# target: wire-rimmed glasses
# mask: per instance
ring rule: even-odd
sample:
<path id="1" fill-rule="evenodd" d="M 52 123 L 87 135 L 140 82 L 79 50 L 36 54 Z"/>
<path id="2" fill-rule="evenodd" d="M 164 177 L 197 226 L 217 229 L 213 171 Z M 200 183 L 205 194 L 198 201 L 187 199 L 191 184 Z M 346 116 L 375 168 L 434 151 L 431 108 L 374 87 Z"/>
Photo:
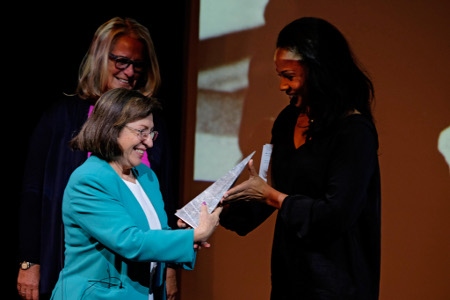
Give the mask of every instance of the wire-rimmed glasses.
<path id="1" fill-rule="evenodd" d="M 147 139 L 149 137 L 153 140 L 151 141 L 155 141 L 158 135 L 158 131 L 153 130 L 149 129 L 136 129 L 131 127 L 127 125 L 125 125 L 125 127 L 138 133 L 138 136 L 143 139 Z"/>

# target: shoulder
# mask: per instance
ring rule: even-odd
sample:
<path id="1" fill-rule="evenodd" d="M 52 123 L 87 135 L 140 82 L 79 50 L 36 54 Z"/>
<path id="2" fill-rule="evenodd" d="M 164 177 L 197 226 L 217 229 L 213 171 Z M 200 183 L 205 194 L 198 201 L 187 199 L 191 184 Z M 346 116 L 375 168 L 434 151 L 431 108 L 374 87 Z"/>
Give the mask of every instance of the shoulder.
<path id="1" fill-rule="evenodd" d="M 74 116 L 82 116 L 86 120 L 90 105 L 90 103 L 88 100 L 84 100 L 75 95 L 70 95 L 62 94 L 59 98 L 54 101 L 44 113 L 43 116 L 49 118 L 74 119 Z"/>
<path id="2" fill-rule="evenodd" d="M 90 103 L 90 101 L 88 100 L 82 99 L 77 95 L 75 95 L 61 94 L 54 102 L 51 107 L 52 108 L 56 109 L 60 108 L 73 107 L 89 107 Z"/>
<path id="3" fill-rule="evenodd" d="M 337 134 L 341 139 L 346 137 L 352 141 L 355 141 L 359 143 L 375 143 L 376 147 L 378 147 L 378 135 L 376 127 L 374 123 L 363 116 L 359 114 L 355 114 L 346 117 L 341 120 L 336 128 Z"/>
<path id="4" fill-rule="evenodd" d="M 352 130 L 356 131 L 361 130 L 366 131 L 370 131 L 376 134 L 377 131 L 374 123 L 363 116 L 359 114 L 352 114 L 342 119 L 339 127 L 342 129 Z"/>
<path id="5" fill-rule="evenodd" d="M 72 173 L 71 180 L 80 181 L 102 181 L 107 182 L 107 178 L 115 177 L 116 173 L 113 168 L 109 164 L 109 163 L 104 160 L 92 155 Z"/>
<path id="6" fill-rule="evenodd" d="M 91 156 L 71 174 L 64 193 L 67 203 L 74 203 L 78 201 L 83 201 L 89 199 L 90 195 L 95 195 L 99 199 L 107 199 L 114 198 L 113 195 L 121 195 L 124 191 L 123 181 L 109 164 L 109 163 L 95 156 Z"/>

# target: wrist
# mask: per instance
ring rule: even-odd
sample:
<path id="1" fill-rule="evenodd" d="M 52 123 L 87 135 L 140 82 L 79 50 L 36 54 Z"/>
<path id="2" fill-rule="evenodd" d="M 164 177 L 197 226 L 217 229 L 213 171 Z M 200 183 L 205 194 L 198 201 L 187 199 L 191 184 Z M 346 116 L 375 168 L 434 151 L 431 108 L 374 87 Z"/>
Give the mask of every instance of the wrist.
<path id="1" fill-rule="evenodd" d="M 167 268 L 174 269 L 178 269 L 180 267 L 179 264 L 173 263 L 166 263 Z"/>
<path id="2" fill-rule="evenodd" d="M 282 193 L 272 188 L 267 199 L 267 204 L 276 208 L 276 209 L 280 209 L 284 200 L 287 196 L 287 194 Z"/>
<path id="3" fill-rule="evenodd" d="M 23 261 L 19 264 L 20 268 L 20 269 L 25 270 L 27 270 L 34 265 L 35 265 L 37 264 L 33 263 L 27 261 Z"/>

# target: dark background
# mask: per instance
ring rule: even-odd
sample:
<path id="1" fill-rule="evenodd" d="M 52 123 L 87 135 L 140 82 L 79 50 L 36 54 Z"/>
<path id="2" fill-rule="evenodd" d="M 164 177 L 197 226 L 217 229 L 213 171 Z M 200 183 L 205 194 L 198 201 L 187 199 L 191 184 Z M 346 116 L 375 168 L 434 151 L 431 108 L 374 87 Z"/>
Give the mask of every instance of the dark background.
<path id="1" fill-rule="evenodd" d="M 396 0 L 341 1 L 329 0 L 271 0 L 266 8 L 267 28 L 263 31 L 257 30 L 235 43 L 235 34 L 203 40 L 198 44 L 192 43 L 194 55 L 190 55 L 188 62 L 202 71 L 229 62 L 229 58 L 245 51 L 267 59 L 259 59 L 254 66 L 260 79 L 249 85 L 247 95 L 256 90 L 255 107 L 249 114 L 257 114 L 259 108 L 272 107 L 277 99 L 287 104 L 287 100 L 278 90 L 278 81 L 273 65 L 274 40 L 282 27 L 289 21 L 301 16 L 317 16 L 329 20 L 345 34 L 359 60 L 369 71 L 375 87 L 375 117 L 380 143 L 379 155 L 382 185 L 382 256 L 380 300 L 450 300 L 449 274 L 450 266 L 450 188 L 449 165 L 436 147 L 440 132 L 450 126 L 450 1 L 437 0 L 423 1 Z M 199 255 L 194 272 L 182 272 L 181 288 L 183 300 L 200 299 L 229 300 L 268 299 L 270 291 L 270 256 L 275 214 L 248 235 L 242 238 L 220 226 L 211 238 L 212 247 Z M 192 179 L 192 164 L 188 158 L 194 157 L 194 133 L 187 138 L 184 169 L 187 175 L 183 176 L 186 199 L 190 199 L 203 190 Z M 197 73 L 195 69 L 187 78 L 192 92 L 188 91 L 186 114 L 189 118 L 184 127 L 194 129 L 195 120 L 196 78 Z M 240 8 L 235 6 L 234 11 L 227 11 L 226 21 L 240 22 L 234 13 Z M 262 120 L 251 117 L 253 125 Z M 216 63 L 205 66 L 202 61 Z M 198 17 L 191 17 L 193 26 Z M 224 23 L 218 18 L 215 25 Z M 244 170 L 243 179 L 249 178 Z M 230 2 L 208 1 L 223 4 Z M 269 132 L 260 127 L 261 133 Z M 229 3 L 244 3 L 251 5 L 245 1 Z M 201 0 L 190 0 L 191 4 Z M 219 152 L 217 160 L 223 156 Z"/>
<path id="2" fill-rule="evenodd" d="M 449 200 L 450 190 L 448 165 L 435 146 L 439 133 L 449 125 L 450 47 L 450 2 L 441 0 L 421 1 L 337 1 L 275 0 L 280 9 L 276 11 L 278 25 L 272 25 L 270 33 L 265 34 L 267 41 L 276 36 L 278 29 L 294 16 L 316 15 L 330 20 L 346 34 L 359 57 L 372 74 L 377 94 L 376 116 L 380 139 L 383 203 L 381 300 L 402 299 L 427 299 L 450 300 L 450 286 L 448 282 L 450 265 L 449 246 Z M 170 106 L 166 107 L 175 145 L 184 137 L 192 146 L 195 126 L 195 105 L 183 105 L 185 83 L 182 79 L 185 68 L 197 66 L 197 55 L 190 55 L 188 61 L 183 35 L 189 27 L 184 24 L 186 6 L 198 4 L 199 0 L 179 1 L 150 0 L 146 2 L 130 1 L 118 3 L 95 1 L 96 9 L 80 2 L 73 4 L 66 1 L 58 6 L 35 2 L 25 4 L 15 1 L 2 9 L 2 50 L 0 64 L 2 75 L 2 119 L 4 175 L 3 204 L 5 234 L 3 240 L 2 262 L 6 262 L 6 284 L 0 293 L 0 299 L 14 299 L 16 292 L 15 286 L 18 267 L 16 256 L 17 242 L 16 217 L 26 143 L 35 121 L 45 106 L 68 85 L 74 84 L 78 66 L 97 27 L 114 15 L 132 15 L 149 27 L 155 43 L 161 66 L 163 85 L 161 92 Z M 183 300 L 196 299 L 267 299 L 270 287 L 270 248 L 273 226 L 273 219 L 247 237 L 240 237 L 219 227 L 212 240 L 214 247 L 201 253 L 194 271 L 181 272 L 181 288 Z M 184 199 L 191 200 L 196 191 L 189 193 L 193 185 L 190 165 L 194 150 L 183 153 L 186 162 L 181 169 L 186 169 Z M 220 50 L 208 52 L 215 58 L 230 55 L 234 45 L 225 44 Z M 187 97 L 190 103 L 196 99 L 196 70 L 188 78 L 190 87 L 195 91 Z M 272 66 L 273 44 L 255 49 L 269 52 L 270 58 L 262 63 Z M 249 40 L 239 44 L 239 48 L 255 45 Z M 260 105 L 267 105 L 265 101 L 273 101 L 273 97 L 263 97 Z M 182 114 L 188 117 L 186 123 L 179 124 Z M 261 81 L 256 88 L 265 88 L 268 84 Z M 181 156 L 181 150 L 176 148 L 174 152 Z M 271 68 L 268 75 L 276 76 Z"/>
<path id="3" fill-rule="evenodd" d="M 6 108 L 3 112 L 3 123 L 6 127 L 7 138 L 3 145 L 11 147 L 13 151 L 4 151 L 4 159 L 8 162 L 5 170 L 13 170 L 12 177 L 8 176 L 5 192 L 12 191 L 12 196 L 4 197 L 5 202 L 12 202 L 13 214 L 6 210 L 5 217 L 14 219 L 14 229 L 6 228 L 11 240 L 7 243 L 5 259 L 7 264 L 6 278 L 7 286 L 0 294 L 10 299 L 17 297 L 16 282 L 19 263 L 17 256 L 18 213 L 22 175 L 29 136 L 42 112 L 50 104 L 63 92 L 73 92 L 76 85 L 79 65 L 89 46 L 94 33 L 98 26 L 115 16 L 125 16 L 132 17 L 149 28 L 159 60 L 162 79 L 162 85 L 158 94 L 163 102 L 173 148 L 175 170 L 179 170 L 180 158 L 182 107 L 183 56 L 187 1 L 177 1 L 175 5 L 170 1 L 149 1 L 145 4 L 137 1 L 127 1 L 119 5 L 109 2 L 104 4 L 96 2 L 96 10 L 88 6 L 80 7 L 81 3 L 76 6 L 65 3 L 64 7 L 40 5 L 35 7 L 15 3 L 16 8 L 3 14 L 8 14 L 13 21 L 4 22 L 3 59 L 6 82 L 3 100 Z M 178 183 L 175 192 L 179 196 Z"/>

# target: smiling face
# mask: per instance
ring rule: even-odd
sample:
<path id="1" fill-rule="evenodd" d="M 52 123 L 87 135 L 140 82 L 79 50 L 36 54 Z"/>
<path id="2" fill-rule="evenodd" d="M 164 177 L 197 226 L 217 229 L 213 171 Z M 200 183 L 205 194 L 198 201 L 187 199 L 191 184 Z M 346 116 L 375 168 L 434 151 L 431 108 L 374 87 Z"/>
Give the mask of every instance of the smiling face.
<path id="1" fill-rule="evenodd" d="M 108 79 L 107 83 L 108 89 L 123 87 L 123 88 L 132 89 L 134 88 L 140 76 L 142 76 L 142 72 L 136 72 L 134 65 L 130 63 L 125 69 L 118 69 L 116 66 L 116 60 L 112 58 L 109 58 L 108 65 Z M 117 40 L 110 53 L 116 57 L 123 57 L 133 61 L 138 61 L 142 62 L 144 59 L 144 44 L 140 41 L 129 36 L 122 36 Z"/>
<path id="2" fill-rule="evenodd" d="M 297 98 L 297 106 L 299 106 L 305 93 L 305 87 L 306 73 L 304 68 L 301 63 L 302 57 L 294 52 L 288 49 L 282 48 L 276 48 L 274 55 L 274 60 L 276 71 L 280 79 L 279 88 L 288 95 L 290 99 Z"/>
<path id="3" fill-rule="evenodd" d="M 122 166 L 122 170 L 130 169 L 140 164 L 143 156 L 147 148 L 153 147 L 153 141 L 150 135 L 145 138 L 141 137 L 138 131 L 141 130 L 150 131 L 148 130 L 153 130 L 154 126 L 153 119 L 153 115 L 151 114 L 143 119 L 134 122 L 128 123 L 123 128 L 120 133 L 117 141 L 123 152 L 122 156 L 115 162 Z"/>

